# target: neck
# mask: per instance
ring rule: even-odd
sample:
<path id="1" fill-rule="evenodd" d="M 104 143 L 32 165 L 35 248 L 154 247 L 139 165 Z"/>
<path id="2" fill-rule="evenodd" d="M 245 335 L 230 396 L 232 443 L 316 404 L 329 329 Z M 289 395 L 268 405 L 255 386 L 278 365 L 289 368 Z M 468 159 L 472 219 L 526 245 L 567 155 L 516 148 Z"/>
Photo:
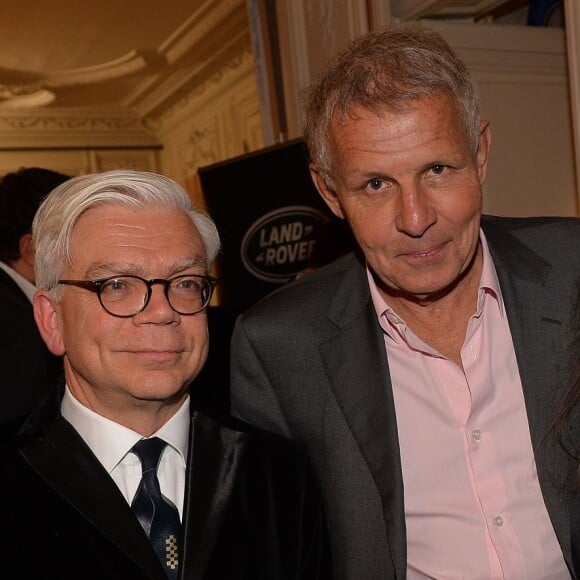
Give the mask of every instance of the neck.
<path id="1" fill-rule="evenodd" d="M 426 343 L 461 366 L 460 352 L 463 345 L 468 324 L 477 307 L 478 291 L 484 259 L 480 248 L 476 254 L 470 267 L 452 287 L 433 295 L 420 297 L 388 294 L 384 296 L 386 302 L 406 323 L 411 330 Z"/>

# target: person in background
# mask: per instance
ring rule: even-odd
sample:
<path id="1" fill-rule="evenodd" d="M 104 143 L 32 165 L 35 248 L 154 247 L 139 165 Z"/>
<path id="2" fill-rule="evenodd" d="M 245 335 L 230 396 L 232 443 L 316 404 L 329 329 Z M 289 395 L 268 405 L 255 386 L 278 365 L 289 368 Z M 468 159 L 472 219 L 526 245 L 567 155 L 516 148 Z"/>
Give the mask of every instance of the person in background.
<path id="1" fill-rule="evenodd" d="M 208 354 L 207 308 L 216 282 L 209 274 L 221 244 L 215 224 L 205 213 L 193 207 L 187 194 L 174 180 L 152 173 L 126 169 L 75 177 L 53 190 L 39 209 L 32 225 L 37 291 L 34 297 L 34 313 L 41 335 L 52 352 L 64 358 L 64 380 L 56 383 L 49 396 L 23 420 L 7 422 L 0 431 L 0 517 L 11 528 L 0 545 L 0 557 L 19 579 L 160 580 L 167 578 L 218 580 L 311 580 L 328 578 L 326 531 L 320 500 L 306 460 L 297 445 L 237 423 L 228 426 L 196 411 L 190 404 L 190 392 Z"/>
<path id="2" fill-rule="evenodd" d="M 2 386 L 0 390 L 0 423 L 17 416 L 25 414 L 41 397 L 62 370 L 62 358 L 52 354 L 46 346 L 40 335 L 33 316 L 32 299 L 35 290 L 34 255 L 31 238 L 31 227 L 33 218 L 43 198 L 54 188 L 70 178 L 64 174 L 40 167 L 26 167 L 5 175 L 0 182 L 0 377 Z"/>
<path id="3" fill-rule="evenodd" d="M 492 579 L 561 580 L 580 573 L 572 564 L 566 475 L 575 461 L 559 445 L 535 454 L 556 406 L 571 382 L 566 360 L 580 272 L 580 219 L 551 217 L 511 218 L 482 215 L 482 192 L 486 179 L 491 143 L 490 122 L 481 116 L 472 80 L 464 64 L 440 35 L 417 23 L 399 23 L 356 39 L 313 80 L 306 94 L 306 137 L 311 157 L 310 173 L 320 194 L 335 215 L 348 222 L 362 254 L 352 253 L 268 295 L 237 318 L 231 345 L 232 414 L 303 444 L 307 449 L 321 485 L 327 514 L 336 579 Z"/>

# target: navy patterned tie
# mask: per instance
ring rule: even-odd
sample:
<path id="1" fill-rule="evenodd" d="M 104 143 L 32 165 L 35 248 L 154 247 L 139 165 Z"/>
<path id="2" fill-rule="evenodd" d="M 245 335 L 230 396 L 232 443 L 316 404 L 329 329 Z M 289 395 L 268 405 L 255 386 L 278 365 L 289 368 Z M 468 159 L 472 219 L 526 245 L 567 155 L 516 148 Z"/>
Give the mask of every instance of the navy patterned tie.
<path id="1" fill-rule="evenodd" d="M 174 504 L 162 495 L 157 474 L 157 468 L 161 454 L 167 444 L 156 436 L 152 438 L 141 440 L 134 445 L 131 451 L 139 457 L 142 465 L 142 479 L 131 506 L 141 525 L 148 536 L 169 578 L 173 579 L 177 578 L 178 566 L 178 548 L 181 526 L 178 511 Z"/>

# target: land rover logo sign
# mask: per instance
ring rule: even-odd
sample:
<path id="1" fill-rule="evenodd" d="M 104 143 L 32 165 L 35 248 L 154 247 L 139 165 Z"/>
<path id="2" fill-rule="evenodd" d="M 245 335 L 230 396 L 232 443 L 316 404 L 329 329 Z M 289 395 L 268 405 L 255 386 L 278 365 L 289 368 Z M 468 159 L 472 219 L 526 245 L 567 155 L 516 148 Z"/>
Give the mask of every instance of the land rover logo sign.
<path id="1" fill-rule="evenodd" d="M 281 284 L 289 281 L 307 267 L 309 259 L 320 226 L 329 220 L 322 212 L 308 206 L 287 206 L 265 214 L 250 226 L 242 240 L 241 255 L 244 266 L 252 274 L 262 280 Z"/>

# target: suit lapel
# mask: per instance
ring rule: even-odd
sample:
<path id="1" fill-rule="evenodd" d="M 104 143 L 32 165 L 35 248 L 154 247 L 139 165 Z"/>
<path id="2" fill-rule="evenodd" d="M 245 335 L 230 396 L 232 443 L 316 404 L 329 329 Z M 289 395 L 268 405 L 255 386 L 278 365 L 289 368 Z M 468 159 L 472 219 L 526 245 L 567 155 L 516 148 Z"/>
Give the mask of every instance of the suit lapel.
<path id="1" fill-rule="evenodd" d="M 114 543 L 143 569 L 147 577 L 162 580 L 166 579 L 146 536 L 118 488 L 88 447 L 70 424 L 60 416 L 43 429 L 43 435 L 21 446 L 21 452 L 31 467 L 52 487 L 105 536 Z"/>
<path id="2" fill-rule="evenodd" d="M 333 391 L 347 423 L 370 470 L 381 496 L 390 550 L 397 574 L 404 576 L 406 567 L 406 539 L 402 472 L 392 389 L 383 337 L 370 296 L 364 266 L 358 264 L 348 270 L 334 297 L 329 310 L 329 317 L 338 330 L 331 338 L 320 344 L 319 350 L 329 377 Z"/>
<path id="3" fill-rule="evenodd" d="M 196 412 L 193 417 L 188 462 L 188 475 L 185 494 L 183 558 L 185 565 L 180 578 L 192 580 L 202 578 L 215 545 L 225 513 L 234 489 L 236 478 L 244 452 L 247 439 L 246 434 L 225 427 Z"/>
<path id="4" fill-rule="evenodd" d="M 483 225 L 498 277 L 507 313 L 526 405 L 532 443 L 535 453 L 538 474 L 545 502 L 562 547 L 569 543 L 569 529 L 565 503 L 561 501 L 560 492 L 565 483 L 569 466 L 569 458 L 555 439 L 546 439 L 552 419 L 565 391 L 569 386 L 566 373 L 561 370 L 566 367 L 567 345 L 566 334 L 569 330 L 569 319 L 565 312 L 573 306 L 573 296 L 562 296 L 557 277 L 552 271 L 551 265 L 523 245 L 512 235 L 497 227 L 484 221 Z"/>
<path id="5" fill-rule="evenodd" d="M 562 297 L 558 298 L 559 292 L 555 287 L 550 265 L 523 245 L 515 238 L 501 229 L 487 225 L 484 229 L 497 273 L 507 313 L 528 412 L 533 445 L 539 445 L 546 432 L 558 398 L 562 393 L 558 378 L 566 353 L 566 345 L 563 338 L 567 323 L 562 306 Z"/>

